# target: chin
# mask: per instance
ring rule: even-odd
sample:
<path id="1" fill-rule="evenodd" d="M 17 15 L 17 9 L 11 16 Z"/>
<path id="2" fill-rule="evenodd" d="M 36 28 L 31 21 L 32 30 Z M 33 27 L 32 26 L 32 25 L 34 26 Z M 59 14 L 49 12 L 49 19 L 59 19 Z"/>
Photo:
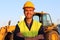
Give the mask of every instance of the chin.
<path id="1" fill-rule="evenodd" d="M 31 19 L 33 17 L 27 17 L 27 19 Z"/>

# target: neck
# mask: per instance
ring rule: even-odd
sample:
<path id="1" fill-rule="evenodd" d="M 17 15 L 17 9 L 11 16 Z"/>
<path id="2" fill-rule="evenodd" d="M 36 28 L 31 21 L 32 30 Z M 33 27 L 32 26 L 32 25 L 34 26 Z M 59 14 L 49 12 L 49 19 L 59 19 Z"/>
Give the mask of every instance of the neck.
<path id="1" fill-rule="evenodd" d="M 32 21 L 32 18 L 30 19 L 26 19 L 26 21 L 29 25 Z"/>

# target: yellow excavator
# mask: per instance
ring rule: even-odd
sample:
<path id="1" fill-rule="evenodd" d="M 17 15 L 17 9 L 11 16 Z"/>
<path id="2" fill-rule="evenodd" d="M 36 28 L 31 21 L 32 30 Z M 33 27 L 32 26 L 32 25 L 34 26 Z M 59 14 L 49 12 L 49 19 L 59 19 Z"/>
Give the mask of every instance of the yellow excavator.
<path id="1" fill-rule="evenodd" d="M 29 38 L 26 39 L 25 37 L 25 40 L 40 40 L 40 39 L 44 40 L 45 39 L 45 40 L 59 40 L 59 35 L 58 34 L 59 32 L 57 31 L 57 26 L 53 24 L 50 15 L 49 14 L 42 11 L 42 12 L 35 12 L 35 14 L 33 15 L 33 19 L 40 22 L 43 24 L 41 28 L 41 35 L 36 38 L 33 39 L 31 38 L 29 39 Z M 9 40 L 13 40 L 13 36 L 14 35 L 13 33 L 15 29 L 15 25 L 12 26 L 10 25 L 10 21 L 9 21 L 8 26 L 5 26 L 0 28 L 0 40 L 5 40 L 6 39 L 6 37 L 8 37 L 9 38 Z M 8 33 L 9 33 L 9 34 Z M 7 36 L 8 35 L 8 36 Z"/>

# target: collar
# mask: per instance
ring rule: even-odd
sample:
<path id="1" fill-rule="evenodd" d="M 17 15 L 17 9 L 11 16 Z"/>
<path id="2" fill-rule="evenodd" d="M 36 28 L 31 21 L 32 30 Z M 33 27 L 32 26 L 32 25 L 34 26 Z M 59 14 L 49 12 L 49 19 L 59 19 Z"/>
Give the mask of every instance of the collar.
<path id="1" fill-rule="evenodd" d="M 24 20 L 26 25 L 30 31 L 31 28 L 33 23 L 33 18 L 32 20 L 30 24 L 29 24 L 26 22 L 26 17 Z M 29 26 L 27 25 L 31 25 Z"/>

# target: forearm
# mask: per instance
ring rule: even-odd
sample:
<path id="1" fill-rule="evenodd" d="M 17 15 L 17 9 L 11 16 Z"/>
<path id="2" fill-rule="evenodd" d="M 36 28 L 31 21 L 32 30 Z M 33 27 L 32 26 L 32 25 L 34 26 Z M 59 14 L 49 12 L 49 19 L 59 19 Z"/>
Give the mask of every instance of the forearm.
<path id="1" fill-rule="evenodd" d="M 44 39 L 44 35 L 42 34 L 38 34 L 40 35 L 36 36 L 36 38 L 40 39 Z"/>
<path id="2" fill-rule="evenodd" d="M 21 34 L 23 33 L 17 33 L 17 36 L 22 37 L 24 38 L 25 37 Z"/>

